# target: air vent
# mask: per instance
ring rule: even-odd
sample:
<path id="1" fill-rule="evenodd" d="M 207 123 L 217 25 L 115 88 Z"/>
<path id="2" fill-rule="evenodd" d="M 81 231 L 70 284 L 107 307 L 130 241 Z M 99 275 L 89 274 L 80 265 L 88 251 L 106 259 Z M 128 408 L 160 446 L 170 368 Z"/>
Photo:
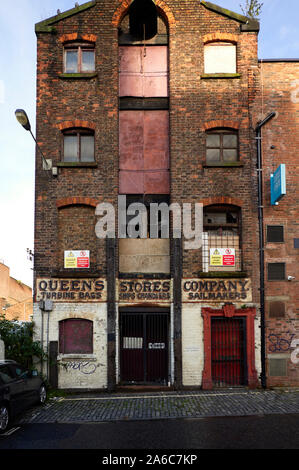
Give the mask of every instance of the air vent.
<path id="1" fill-rule="evenodd" d="M 287 376 L 287 363 L 286 359 L 277 358 L 277 359 L 273 358 L 269 359 L 269 376 L 272 377 L 283 377 Z"/>

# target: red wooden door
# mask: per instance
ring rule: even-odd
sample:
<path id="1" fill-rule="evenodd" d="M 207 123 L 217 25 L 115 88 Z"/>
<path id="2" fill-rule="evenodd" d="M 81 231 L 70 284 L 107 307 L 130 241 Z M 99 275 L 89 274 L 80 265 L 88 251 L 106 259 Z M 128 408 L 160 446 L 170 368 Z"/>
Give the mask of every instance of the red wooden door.
<path id="1" fill-rule="evenodd" d="M 218 386 L 235 385 L 245 385 L 246 380 L 245 355 L 245 324 L 243 319 L 230 318 L 226 318 L 212 318 L 211 327 L 212 371 L 212 378 L 214 385 Z"/>

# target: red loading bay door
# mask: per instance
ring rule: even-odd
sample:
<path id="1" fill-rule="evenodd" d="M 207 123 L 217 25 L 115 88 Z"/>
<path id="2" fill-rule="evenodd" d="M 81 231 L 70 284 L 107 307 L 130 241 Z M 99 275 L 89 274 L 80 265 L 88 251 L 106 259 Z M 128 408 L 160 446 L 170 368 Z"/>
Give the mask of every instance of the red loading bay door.
<path id="1" fill-rule="evenodd" d="M 218 318 L 212 318 L 211 325 L 211 339 L 212 361 L 212 381 L 215 386 L 232 386 L 245 385 L 247 380 L 246 377 L 246 348 L 245 321 L 241 318 L 230 318 L 220 317 Z"/>
<path id="2" fill-rule="evenodd" d="M 145 313 L 121 313 L 120 320 L 120 358 L 121 382 L 126 383 L 153 384 L 166 385 L 168 381 L 168 313 Z"/>

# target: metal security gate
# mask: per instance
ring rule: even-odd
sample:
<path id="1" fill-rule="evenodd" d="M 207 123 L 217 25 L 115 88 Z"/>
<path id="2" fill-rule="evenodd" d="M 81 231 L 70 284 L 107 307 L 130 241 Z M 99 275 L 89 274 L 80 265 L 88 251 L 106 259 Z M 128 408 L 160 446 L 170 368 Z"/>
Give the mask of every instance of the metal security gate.
<path id="1" fill-rule="evenodd" d="M 246 336 L 245 323 L 244 319 L 234 318 L 212 318 L 211 325 L 212 373 L 212 379 L 214 386 L 235 386 L 246 385 L 247 381 L 246 358 Z"/>
<path id="2" fill-rule="evenodd" d="M 121 312 L 120 317 L 120 374 L 121 382 L 128 384 L 152 384 L 167 385 L 168 381 L 168 330 L 169 314 L 161 311 L 153 312 L 133 312 Z"/>

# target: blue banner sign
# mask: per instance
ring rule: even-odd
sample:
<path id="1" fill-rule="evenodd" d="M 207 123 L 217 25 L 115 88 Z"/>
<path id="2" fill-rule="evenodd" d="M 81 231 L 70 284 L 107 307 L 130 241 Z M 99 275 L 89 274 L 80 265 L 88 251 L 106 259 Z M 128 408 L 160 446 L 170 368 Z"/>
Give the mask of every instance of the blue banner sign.
<path id="1" fill-rule="evenodd" d="M 281 164 L 277 169 L 273 175 L 271 175 L 271 205 L 276 205 L 276 204 L 286 193 L 286 175 L 285 164 Z"/>

